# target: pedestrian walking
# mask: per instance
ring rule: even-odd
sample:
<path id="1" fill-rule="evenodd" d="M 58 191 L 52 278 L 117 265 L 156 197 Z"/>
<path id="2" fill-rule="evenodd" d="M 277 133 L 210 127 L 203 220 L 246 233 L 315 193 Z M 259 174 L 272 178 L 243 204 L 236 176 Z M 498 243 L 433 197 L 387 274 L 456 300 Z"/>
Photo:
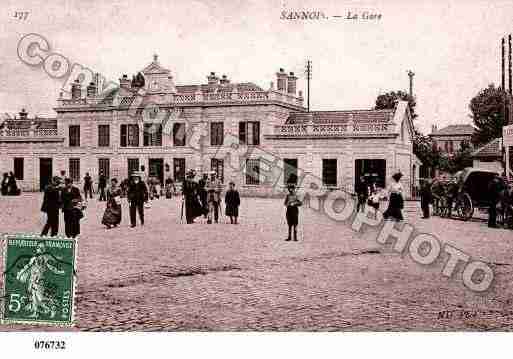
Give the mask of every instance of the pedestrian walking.
<path id="1" fill-rule="evenodd" d="M 367 204 L 372 208 L 374 208 L 374 217 L 377 218 L 377 213 L 379 209 L 380 205 L 380 194 L 378 189 L 375 183 L 372 183 L 369 187 L 369 197 L 367 201 Z"/>
<path id="2" fill-rule="evenodd" d="M 99 201 L 106 201 L 106 195 L 105 190 L 107 185 L 107 181 L 106 177 L 103 172 L 100 172 L 98 183 Z"/>
<path id="3" fill-rule="evenodd" d="M 203 207 L 204 217 L 207 218 L 208 216 L 209 205 L 208 202 L 208 193 L 206 188 L 207 186 L 208 178 L 208 174 L 204 173 L 201 179 L 199 179 L 198 183 L 197 192 L 201 203 L 202 209 Z"/>
<path id="4" fill-rule="evenodd" d="M 89 198 L 92 199 L 92 178 L 87 171 L 86 174 L 84 177 L 84 183 L 83 187 L 85 200 L 87 201 L 88 196 L 89 194 Z"/>
<path id="5" fill-rule="evenodd" d="M 230 218 L 230 224 L 238 224 L 238 218 L 240 202 L 240 198 L 239 193 L 235 188 L 235 183 L 230 181 L 229 186 L 229 190 L 226 192 L 225 197 L 226 210 L 225 212 L 226 216 Z"/>
<path id="6" fill-rule="evenodd" d="M 498 174 L 495 174 L 493 178 L 488 185 L 489 209 L 488 227 L 493 228 L 497 228 L 497 205 L 500 199 L 502 191 L 504 190 L 503 185 Z"/>
<path id="7" fill-rule="evenodd" d="M 74 238 L 80 234 L 80 221 L 83 216 L 82 199 L 80 191 L 77 187 L 73 186 L 72 180 L 70 178 L 66 178 L 64 182 L 65 185 L 61 192 L 62 208 L 64 214 L 65 230 L 66 237 Z"/>
<path id="8" fill-rule="evenodd" d="M 9 175 L 6 171 L 4 174 L 3 172 L 3 178 L 1 184 L 1 194 L 4 196 L 8 195 L 8 187 Z"/>
<path id="9" fill-rule="evenodd" d="M 9 176 L 7 184 L 8 188 L 8 195 L 15 196 L 20 195 L 21 191 L 19 189 L 17 185 L 16 179 L 14 174 L 11 170 L 11 172 L 9 172 Z"/>
<path id="10" fill-rule="evenodd" d="M 199 216 L 203 214 L 206 216 L 206 212 L 203 207 L 199 200 L 198 195 L 198 183 L 194 180 L 195 174 L 195 170 L 190 170 L 187 174 L 182 187 L 183 200 L 185 207 L 186 223 L 190 224 L 194 223 L 194 219 Z"/>
<path id="11" fill-rule="evenodd" d="M 58 235 L 59 225 L 59 211 L 62 205 L 61 200 L 60 187 L 60 181 L 59 177 L 55 176 L 50 183 L 44 190 L 44 195 L 42 204 L 41 209 L 42 212 L 46 213 L 46 223 L 42 229 L 41 236 L 47 236 L 49 231 L 52 237 Z"/>
<path id="12" fill-rule="evenodd" d="M 106 226 L 108 230 L 113 227 L 117 227 L 121 223 L 122 217 L 121 196 L 122 192 L 120 187 L 116 178 L 111 179 L 111 184 L 107 192 L 107 202 L 105 211 L 102 220 L 102 224 Z"/>
<path id="13" fill-rule="evenodd" d="M 391 219 L 397 221 L 403 221 L 402 209 L 404 208 L 403 188 L 400 180 L 402 177 L 402 173 L 396 172 L 392 177 L 392 182 L 389 186 L 387 190 L 389 197 L 389 201 L 387 210 L 383 213 L 384 219 Z"/>
<path id="14" fill-rule="evenodd" d="M 423 215 L 422 219 L 426 219 L 430 217 L 430 207 L 429 207 L 433 200 L 432 192 L 431 188 L 431 184 L 428 179 L 424 179 L 421 184 L 421 189 L 420 193 L 421 201 L 421 207 Z"/>
<path id="15" fill-rule="evenodd" d="M 365 204 L 368 198 L 369 194 L 368 186 L 367 184 L 364 176 L 361 176 L 356 185 L 355 190 L 355 191 L 357 195 L 357 212 L 360 211 L 364 212 L 365 208 Z"/>
<path id="16" fill-rule="evenodd" d="M 136 226 L 136 216 L 138 212 L 140 221 L 140 222 L 143 227 L 144 223 L 144 205 L 148 200 L 148 189 L 139 172 L 134 172 L 132 175 L 130 183 L 129 182 L 127 197 L 129 202 L 130 222 L 132 228 Z"/>
<path id="17" fill-rule="evenodd" d="M 299 208 L 302 204 L 297 195 L 295 191 L 295 184 L 288 184 L 288 193 L 285 198 L 284 204 L 286 207 L 286 218 L 288 226 L 288 236 L 286 241 L 291 241 L 291 235 L 293 230 L 293 241 L 297 241 L 297 229 L 299 213 Z"/>
<path id="18" fill-rule="evenodd" d="M 211 173 L 211 178 L 207 185 L 207 189 L 208 195 L 207 194 L 208 210 L 208 218 L 207 222 L 208 224 L 212 223 L 212 216 L 214 217 L 215 223 L 218 223 L 219 215 L 219 209 L 221 198 L 222 185 L 215 172 Z"/>

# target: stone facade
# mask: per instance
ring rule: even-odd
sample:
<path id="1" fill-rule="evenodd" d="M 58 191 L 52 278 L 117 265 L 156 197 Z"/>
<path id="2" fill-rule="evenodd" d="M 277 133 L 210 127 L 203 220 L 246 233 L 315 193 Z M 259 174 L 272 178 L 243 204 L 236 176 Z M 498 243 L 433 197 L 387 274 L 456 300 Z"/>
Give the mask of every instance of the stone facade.
<path id="1" fill-rule="evenodd" d="M 5 124 L 0 131 L 1 171 L 12 171 L 14 158 L 24 158 L 24 177 L 19 183 L 23 190 L 40 190 L 46 182 L 48 175 L 55 175 L 62 171 L 74 178 L 78 185 L 88 171 L 96 182 L 102 165 L 108 177 L 125 178 L 133 168 L 144 166 L 145 175 L 161 178 L 174 177 L 179 182 L 185 169 L 212 170 L 214 164 L 222 169 L 225 184 L 233 180 L 244 195 L 271 195 L 280 193 L 286 184 L 284 162 L 293 163 L 300 187 L 306 187 L 317 181 L 319 185 L 353 190 L 356 177 L 365 174 L 377 177 L 384 186 L 394 171 L 399 170 L 404 174 L 403 183 L 408 195 L 412 187 L 416 159 L 412 152 L 413 127 L 407 104 L 400 101 L 394 110 L 378 110 L 306 112 L 301 92 L 296 93 L 296 77 L 281 70 L 277 74 L 280 89 L 275 89 L 273 83 L 265 90 L 252 83 L 231 83 L 226 76 L 219 78 L 212 72 L 208 77 L 208 83 L 201 85 L 175 85 L 170 71 L 162 67 L 155 56 L 153 62 L 141 71 L 145 82 L 130 83 L 127 76 L 120 78 L 120 88 L 101 95 L 95 83 L 88 84 L 86 91 L 82 84 L 75 82 L 71 99 L 59 98 L 56 110 L 55 128 L 45 136 L 36 136 L 31 132 L 12 132 Z M 32 120 L 32 127 L 38 127 L 36 120 Z M 9 126 L 16 129 L 16 121 Z"/>

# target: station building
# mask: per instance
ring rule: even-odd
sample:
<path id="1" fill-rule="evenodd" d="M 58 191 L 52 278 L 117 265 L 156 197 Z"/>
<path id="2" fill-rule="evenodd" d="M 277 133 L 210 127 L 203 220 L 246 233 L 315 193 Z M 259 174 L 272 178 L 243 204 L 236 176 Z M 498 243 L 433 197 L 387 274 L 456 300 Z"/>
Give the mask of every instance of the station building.
<path id="1" fill-rule="evenodd" d="M 87 84 L 73 83 L 69 99 L 60 94 L 55 109 L 56 117 L 51 119 L 31 118 L 24 110 L 15 118 L 4 121 L 0 127 L 0 172 L 14 171 L 22 191 L 38 191 L 44 189 L 51 177 L 64 171 L 79 187 L 86 172 L 90 173 L 96 183 L 100 172 L 111 178 L 125 179 L 132 171 L 140 170 L 163 181 L 169 177 L 179 182 L 183 180 L 186 170 L 215 171 L 222 177 L 223 182 L 234 181 L 243 195 L 269 195 L 281 191 L 288 181 L 295 178 L 300 185 L 307 186 L 306 179 L 317 178 L 319 186 L 353 191 L 356 180 L 363 175 L 373 178 L 380 186 L 386 186 L 393 172 L 399 170 L 404 174 L 402 182 L 409 197 L 418 176 L 419 163 L 413 153 L 413 126 L 407 102 L 398 102 L 393 110 L 376 110 L 306 111 L 302 92 L 296 90 L 297 78 L 293 73 L 280 69 L 267 89 L 252 83 L 234 83 L 227 77 L 209 73 L 206 84 L 186 85 L 175 84 L 171 71 L 162 66 L 155 55 L 153 61 L 131 79 L 123 74 L 118 88 L 100 94 L 101 84 L 96 81 Z"/>

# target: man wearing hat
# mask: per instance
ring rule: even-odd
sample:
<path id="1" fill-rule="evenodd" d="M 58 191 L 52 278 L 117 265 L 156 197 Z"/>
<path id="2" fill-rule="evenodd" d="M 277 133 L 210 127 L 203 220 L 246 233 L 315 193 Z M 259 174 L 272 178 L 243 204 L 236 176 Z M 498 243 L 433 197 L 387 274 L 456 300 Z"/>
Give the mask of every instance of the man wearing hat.
<path id="1" fill-rule="evenodd" d="M 47 221 L 42 230 L 41 236 L 47 236 L 49 231 L 51 230 L 51 236 L 55 236 L 58 234 L 59 224 L 59 210 L 61 206 L 61 199 L 59 186 L 60 184 L 60 178 L 55 175 L 49 185 L 45 188 L 42 206 L 41 209 L 42 212 L 46 213 L 47 217 Z"/>
<path id="2" fill-rule="evenodd" d="M 133 172 L 128 186 L 128 190 L 127 197 L 129 204 L 130 220 L 132 228 L 136 226 L 136 212 L 138 212 L 141 225 L 144 225 L 144 204 L 148 199 L 148 190 L 146 184 L 142 181 L 142 177 L 140 172 Z"/>
<path id="3" fill-rule="evenodd" d="M 61 191 L 62 208 L 64 216 L 65 227 L 65 231 L 66 237 L 70 238 L 74 238 L 80 234 L 80 220 L 83 216 L 82 207 L 82 198 L 80 191 L 77 187 L 73 186 L 73 182 L 71 178 L 66 178 L 64 182 L 65 184 L 64 188 Z"/>

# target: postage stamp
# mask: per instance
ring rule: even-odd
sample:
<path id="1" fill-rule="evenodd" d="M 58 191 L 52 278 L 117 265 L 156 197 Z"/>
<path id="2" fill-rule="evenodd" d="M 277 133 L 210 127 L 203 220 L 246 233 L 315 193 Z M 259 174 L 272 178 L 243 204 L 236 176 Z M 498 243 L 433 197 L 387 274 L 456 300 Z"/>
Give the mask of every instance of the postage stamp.
<path id="1" fill-rule="evenodd" d="M 50 238 L 33 235 L 16 234 L 3 237 L 3 252 L 4 256 L 2 324 L 9 323 L 41 324 L 63 326 L 72 326 L 74 318 L 74 301 L 76 250 L 76 240 L 65 238 Z"/>

